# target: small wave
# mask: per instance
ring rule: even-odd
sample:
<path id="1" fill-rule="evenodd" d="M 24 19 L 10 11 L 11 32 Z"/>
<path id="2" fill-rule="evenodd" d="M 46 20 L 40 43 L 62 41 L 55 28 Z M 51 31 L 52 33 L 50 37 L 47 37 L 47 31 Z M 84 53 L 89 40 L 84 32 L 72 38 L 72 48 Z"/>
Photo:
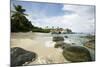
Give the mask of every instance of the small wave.
<path id="1" fill-rule="evenodd" d="M 56 42 L 51 41 L 47 41 L 46 43 L 45 41 L 45 46 L 48 47 L 54 47 L 55 43 Z"/>

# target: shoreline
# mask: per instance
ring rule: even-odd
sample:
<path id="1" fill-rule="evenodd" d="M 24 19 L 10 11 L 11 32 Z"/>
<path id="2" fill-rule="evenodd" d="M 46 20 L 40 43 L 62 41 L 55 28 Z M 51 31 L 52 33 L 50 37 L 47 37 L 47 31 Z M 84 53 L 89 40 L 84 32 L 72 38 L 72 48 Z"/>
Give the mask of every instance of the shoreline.
<path id="1" fill-rule="evenodd" d="M 29 33 L 32 34 L 32 38 L 31 39 L 29 35 L 27 39 L 26 37 L 28 36 L 24 35 L 25 36 L 27 36 L 23 38 L 23 36 L 18 34 L 24 34 L 22 33 L 13 33 L 13 35 L 11 35 L 11 48 L 14 47 L 20 47 L 25 49 L 26 50 L 31 51 L 37 53 L 38 57 L 37 60 L 34 61 L 29 64 L 29 65 L 36 64 L 45 64 L 60 63 L 64 63 L 69 61 L 66 61 L 62 54 L 62 49 L 60 49 L 54 48 L 54 45 L 55 43 L 51 41 L 47 42 L 45 40 L 49 38 L 44 39 L 46 38 L 44 37 L 45 38 L 41 38 L 38 36 L 35 35 L 37 34 L 37 35 L 40 34 L 42 33 L 38 33 L 38 34 L 37 33 Z M 51 44 L 51 46 L 47 45 L 50 44 Z M 29 34 L 28 32 L 27 35 Z"/>
<path id="2" fill-rule="evenodd" d="M 62 51 L 64 51 L 60 48 L 56 48 L 54 47 L 55 43 L 55 42 L 52 41 L 52 35 L 49 33 L 35 33 L 37 32 L 33 33 L 29 32 L 25 33 L 20 32 L 22 33 L 11 33 L 11 48 L 14 47 L 20 47 L 26 50 L 37 53 L 38 57 L 36 60 L 28 64 L 24 64 L 26 65 L 30 65 L 45 64 L 52 64 L 56 63 L 54 64 L 59 63 L 68 63 L 71 61 L 66 60 L 62 54 Z M 88 41 L 85 37 L 86 40 L 84 42 L 84 37 L 82 38 L 81 39 L 80 35 L 75 34 L 74 38 L 72 33 L 72 35 L 69 34 L 68 38 L 66 40 L 66 37 L 64 42 L 67 43 L 72 44 L 72 42 L 74 46 L 83 46 L 82 43 Z M 94 57 L 94 52 L 93 52 L 94 50 L 91 52 Z M 79 38 L 76 40 L 76 39 L 78 35 Z M 74 40 L 71 40 L 72 39 Z"/>

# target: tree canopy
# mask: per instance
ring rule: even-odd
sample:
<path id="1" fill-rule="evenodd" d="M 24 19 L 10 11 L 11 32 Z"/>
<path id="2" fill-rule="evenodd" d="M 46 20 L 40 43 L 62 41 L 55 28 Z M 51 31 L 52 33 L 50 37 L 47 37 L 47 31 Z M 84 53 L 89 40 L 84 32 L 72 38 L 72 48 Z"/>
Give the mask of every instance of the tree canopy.
<path id="1" fill-rule="evenodd" d="M 23 12 L 27 11 L 21 7 L 23 6 L 17 5 L 18 6 L 14 5 L 14 7 L 15 11 L 12 11 L 13 13 L 11 17 L 11 32 L 23 32 L 32 31 L 30 30 L 34 27 L 33 26 L 29 20 L 27 19 L 25 15 L 27 15 Z"/>
<path id="2" fill-rule="evenodd" d="M 10 11 L 12 12 L 11 19 L 11 32 L 26 32 L 30 31 L 37 32 L 42 32 L 47 33 L 51 31 L 48 29 L 44 29 L 37 27 L 36 27 L 30 23 L 32 22 L 30 21 L 25 17 L 29 15 L 25 14 L 25 11 L 27 10 L 23 9 L 24 8 L 20 5 L 14 5 L 14 7 L 15 11 Z"/>

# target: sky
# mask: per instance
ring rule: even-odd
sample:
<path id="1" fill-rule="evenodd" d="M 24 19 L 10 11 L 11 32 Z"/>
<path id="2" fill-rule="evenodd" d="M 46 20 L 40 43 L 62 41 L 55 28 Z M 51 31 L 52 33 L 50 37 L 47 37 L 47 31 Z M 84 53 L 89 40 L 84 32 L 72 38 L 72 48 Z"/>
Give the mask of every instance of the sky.
<path id="1" fill-rule="evenodd" d="M 47 26 L 50 28 L 54 27 L 57 28 L 57 27 L 64 28 L 64 29 L 68 28 L 72 29 L 73 32 L 77 32 L 90 33 L 94 33 L 95 31 L 95 6 L 93 5 L 80 5 L 70 4 L 54 3 L 45 3 L 28 1 L 24 2 L 26 1 L 11 1 L 11 10 L 14 10 L 13 4 L 17 5 L 21 5 L 25 10 L 26 8 L 26 12 L 25 13 L 29 15 L 27 16 L 26 16 L 32 23 L 35 27 L 36 26 L 44 28 Z"/>

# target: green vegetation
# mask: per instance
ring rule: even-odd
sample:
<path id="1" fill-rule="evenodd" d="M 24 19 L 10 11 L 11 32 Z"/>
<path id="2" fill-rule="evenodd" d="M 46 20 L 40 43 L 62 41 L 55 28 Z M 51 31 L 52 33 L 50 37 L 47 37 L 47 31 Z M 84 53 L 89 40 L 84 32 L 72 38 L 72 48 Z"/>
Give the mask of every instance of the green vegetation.
<path id="1" fill-rule="evenodd" d="M 21 8 L 23 7 L 19 5 L 15 6 L 14 4 L 14 7 L 16 11 L 13 11 L 13 13 L 11 17 L 11 32 L 25 32 L 30 31 L 33 27 L 30 21 L 28 21 L 28 19 L 24 16 L 27 14 L 24 14 L 25 10 L 26 9 Z"/>
<path id="2" fill-rule="evenodd" d="M 38 32 L 49 33 L 50 31 L 50 29 L 44 29 L 37 27 L 34 26 L 32 30 L 32 32 Z"/>
<path id="3" fill-rule="evenodd" d="M 44 29 L 37 27 L 36 27 L 30 23 L 32 22 L 30 21 L 25 17 L 28 16 L 28 15 L 23 12 L 27 11 L 21 7 L 23 6 L 19 5 L 16 6 L 15 4 L 14 7 L 15 11 L 12 11 L 11 20 L 11 32 L 30 32 L 28 31 L 37 32 L 41 32 L 46 33 L 50 32 L 50 29 Z"/>

